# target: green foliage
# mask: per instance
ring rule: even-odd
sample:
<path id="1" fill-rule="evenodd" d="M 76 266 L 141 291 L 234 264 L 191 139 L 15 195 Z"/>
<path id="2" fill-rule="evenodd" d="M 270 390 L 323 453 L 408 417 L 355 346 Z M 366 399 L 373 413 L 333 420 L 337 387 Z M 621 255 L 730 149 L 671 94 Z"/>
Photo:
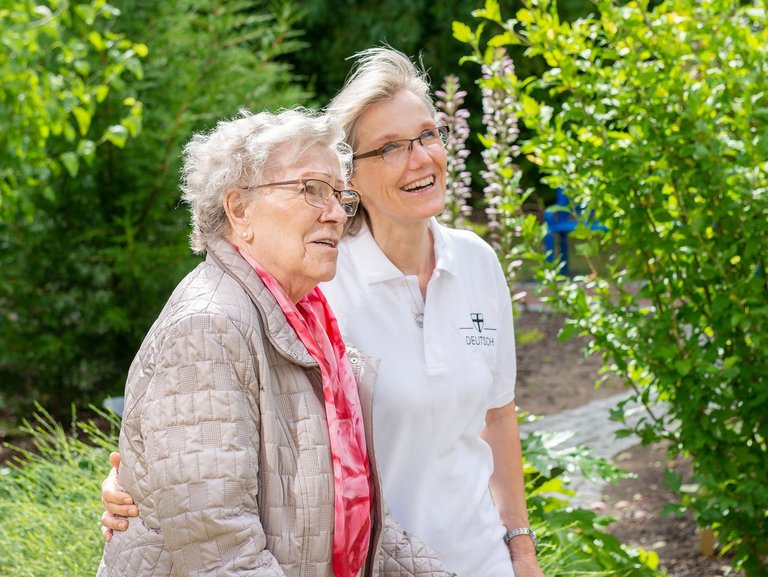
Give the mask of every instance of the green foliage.
<path id="1" fill-rule="evenodd" d="M 567 23 L 559 17 L 554 0 L 533 0 L 506 21 L 494 0 L 487 1 L 485 9 L 474 14 L 483 20 L 477 28 L 457 25 L 458 34 L 473 47 L 473 59 L 489 65 L 499 58 L 496 46 L 522 46 L 527 57 L 544 60 L 548 69 L 530 78 L 505 73 L 494 80 L 507 85 L 516 98 L 514 109 L 527 133 L 519 140 L 522 153 L 540 168 L 548 185 L 566 187 L 573 199 L 609 229 L 606 233 L 577 228 L 585 258 L 598 253 L 603 243 L 612 246 L 612 257 L 591 275 L 567 280 L 544 266 L 537 223 L 518 216 L 519 244 L 509 248 L 542 264 L 539 277 L 554 296 L 548 302 L 570 317 L 567 331 L 591 336 L 593 350 L 608 354 L 611 369 L 635 387 L 637 399 L 650 405 L 657 398 L 669 404 L 666 415 L 650 413 L 635 429 L 646 442 L 668 438 L 674 449 L 692 455 L 697 486 L 683 501 L 695 510 L 700 524 L 716 530 L 722 551 L 733 551 L 736 565 L 755 575 L 767 574 L 768 511 L 768 423 L 765 408 L 768 401 L 768 339 L 764 321 L 768 310 L 766 277 L 768 261 L 768 22 L 765 1 L 670 0 L 652 8 L 648 2 L 595 2 L 600 15 Z M 493 24 L 499 32 L 485 43 L 483 31 Z"/>
<path id="2" fill-rule="evenodd" d="M 421 59 L 433 82 L 433 88 L 437 89 L 441 81 L 449 75 L 455 75 L 468 92 L 466 106 L 470 113 L 468 121 L 475 135 L 483 132 L 481 99 L 478 91 L 472 89 L 477 71 L 470 67 L 456 64 L 465 54 L 464 47 L 452 37 L 452 21 L 482 5 L 482 0 L 392 0 L 385 2 L 378 0 L 315 0 L 302 4 L 303 15 L 301 25 L 306 31 L 305 38 L 312 48 L 292 53 L 286 59 L 294 64 L 297 73 L 305 79 L 316 95 L 313 105 L 324 106 L 339 90 L 350 69 L 349 58 L 356 52 L 385 42 L 406 53 Z M 593 8 L 593 0 L 562 0 L 559 8 L 563 19 L 571 20 L 587 13 Z M 474 136 L 466 143 L 472 154 L 467 160 L 470 172 L 476 176 L 474 186 L 477 191 L 484 186 L 479 176 L 481 169 L 480 153 L 483 148 Z M 544 64 L 534 59 L 516 59 L 521 74 L 526 76 L 543 70 Z M 540 187 L 533 171 L 527 170 L 522 174 L 525 187 Z M 502 8 L 509 13 L 521 6 L 521 0 L 501 0 Z M 483 203 L 479 194 L 471 203 L 479 206 Z"/>
<path id="3" fill-rule="evenodd" d="M 174 3 L 119 0 L 111 10 L 111 35 L 145 39 L 149 52 L 143 63 L 143 75 L 127 86 L 144 105 L 141 138 L 123 139 L 126 133 L 114 129 L 125 105 L 109 97 L 92 117 L 89 130 L 106 134 L 125 148 L 99 147 L 89 165 L 81 166 L 76 178 L 64 171 L 50 182 L 55 195 L 36 195 L 34 219 L 0 222 L 0 352 L 0 401 L 28 407 L 35 398 L 54 412 L 72 402 L 99 402 L 105 396 L 122 392 L 126 370 L 143 337 L 176 283 L 197 261 L 187 248 L 188 211 L 178 208 L 178 179 L 181 147 L 194 132 L 213 126 L 220 117 L 233 116 L 241 105 L 257 110 L 298 104 L 306 96 L 293 82 L 287 65 L 275 63 L 278 57 L 299 47 L 292 27 L 296 16 L 288 3 L 273 4 L 267 1 L 245 0 L 224 3 L 212 0 L 186 0 Z M 72 38 L 91 38 L 93 30 L 85 24 L 63 19 Z M 33 71 L 40 75 L 43 62 L 30 62 Z M 48 103 L 54 111 L 62 102 Z M 131 18 L 118 17 L 118 9 Z M 13 129 L 3 124 L 5 135 Z"/>
<path id="4" fill-rule="evenodd" d="M 142 105 L 128 84 L 144 74 L 138 57 L 147 55 L 147 46 L 131 42 L 112 29 L 119 11 L 102 1 L 87 2 L 13 2 L 3 15 L 1 41 L 6 48 L 0 54 L 0 73 L 4 79 L 0 107 L 0 142 L 4 151 L 0 196 L 6 200 L 0 211 L 0 367 L 0 397 L 18 396 L 30 404 L 36 395 L 56 391 L 64 401 L 84 384 L 98 383 L 111 359 L 102 346 L 102 336 L 110 330 L 103 308 L 83 306 L 87 301 L 110 302 L 108 268 L 93 242 L 100 199 L 80 192 L 84 183 L 92 183 L 97 156 L 112 153 L 140 131 Z M 48 382 L 33 382 L 40 374 L 48 376 Z"/>
<path id="5" fill-rule="evenodd" d="M 52 184 L 61 176 L 77 177 L 82 163 L 92 163 L 98 146 L 107 142 L 117 146 L 123 146 L 129 134 L 134 137 L 141 126 L 141 104 L 127 93 L 125 82 L 142 76 L 141 58 L 145 56 L 148 48 L 110 30 L 118 11 L 103 0 L 72 2 L 61 1 L 13 0 L 4 4 L 0 11 L 0 86 L 0 148 L 3 160 L 0 164 L 0 221 L 31 216 L 40 200 L 55 202 L 59 193 Z M 115 105 L 114 120 L 109 126 L 93 127 L 94 115 L 110 104 Z"/>
<path id="6" fill-rule="evenodd" d="M 350 63 L 346 60 L 356 52 L 386 42 L 407 54 L 423 56 L 425 65 L 429 68 L 433 79 L 442 78 L 451 72 L 463 73 L 455 67 L 461 53 L 461 47 L 453 41 L 450 35 L 451 20 L 459 13 L 467 13 L 477 5 L 477 0 L 392 0 L 388 2 L 369 0 L 317 0 L 305 5 L 303 23 L 306 30 L 306 38 L 312 48 L 295 54 L 291 59 L 296 65 L 298 72 L 306 76 L 317 95 L 319 104 L 323 106 L 340 89 L 349 70 Z"/>
<path id="7" fill-rule="evenodd" d="M 570 434 L 561 433 L 531 433 L 522 439 L 527 500 L 532 527 L 542 536 L 538 556 L 541 567 L 546 575 L 575 577 L 582 576 L 658 577 L 658 557 L 655 553 L 627 547 L 605 531 L 612 519 L 588 510 L 571 506 L 569 501 L 573 494 L 568 485 L 568 475 L 579 470 L 587 479 L 614 482 L 628 475 L 604 459 L 591 457 L 585 447 L 565 448 L 559 447 Z"/>
<path id="8" fill-rule="evenodd" d="M 43 411 L 26 423 L 24 429 L 35 441 L 34 451 L 26 451 L 8 468 L 0 468 L 0 575 L 10 577 L 77 577 L 95 574 L 101 555 L 103 543 L 98 527 L 98 513 L 101 509 L 100 484 L 109 469 L 108 456 L 110 447 L 115 447 L 118 422 L 113 422 L 112 434 L 103 434 L 91 423 L 79 423 L 84 440 L 66 431 Z"/>

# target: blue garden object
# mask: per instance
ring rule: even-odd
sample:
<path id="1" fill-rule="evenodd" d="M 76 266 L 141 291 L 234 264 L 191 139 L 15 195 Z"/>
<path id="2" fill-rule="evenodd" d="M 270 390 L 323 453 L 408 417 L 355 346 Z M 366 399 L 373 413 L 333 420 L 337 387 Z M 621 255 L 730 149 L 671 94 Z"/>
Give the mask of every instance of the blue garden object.
<path id="1" fill-rule="evenodd" d="M 562 264 L 561 272 L 566 276 L 570 275 L 568 239 L 568 235 L 579 225 L 587 226 L 592 230 L 607 231 L 606 227 L 590 218 L 583 218 L 581 206 L 573 206 L 570 199 L 562 188 L 557 188 L 555 203 L 546 209 L 544 213 L 546 232 L 544 240 L 547 262 L 554 262 L 556 253 Z"/>

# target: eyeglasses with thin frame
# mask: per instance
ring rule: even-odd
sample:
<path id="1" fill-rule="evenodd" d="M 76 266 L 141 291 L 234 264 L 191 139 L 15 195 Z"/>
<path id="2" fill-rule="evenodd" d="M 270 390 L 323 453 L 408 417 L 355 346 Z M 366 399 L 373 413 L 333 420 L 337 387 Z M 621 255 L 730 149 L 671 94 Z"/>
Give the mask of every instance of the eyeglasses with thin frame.
<path id="1" fill-rule="evenodd" d="M 352 160 L 356 160 L 379 156 L 387 162 L 398 162 L 404 160 L 413 148 L 414 142 L 418 141 L 422 146 L 433 149 L 444 148 L 447 144 L 450 131 L 448 126 L 436 126 L 436 127 L 423 130 L 417 137 L 409 139 L 399 139 L 388 143 L 376 149 L 363 153 L 354 155 Z"/>
<path id="2" fill-rule="evenodd" d="M 307 204 L 316 208 L 326 209 L 332 197 L 335 197 L 348 217 L 351 217 L 355 215 L 360 202 L 360 195 L 356 191 L 347 189 L 340 190 L 335 188 L 331 184 L 319 179 L 307 178 L 309 179 L 301 179 L 269 183 L 248 187 L 245 190 L 300 184 L 303 195 Z"/>

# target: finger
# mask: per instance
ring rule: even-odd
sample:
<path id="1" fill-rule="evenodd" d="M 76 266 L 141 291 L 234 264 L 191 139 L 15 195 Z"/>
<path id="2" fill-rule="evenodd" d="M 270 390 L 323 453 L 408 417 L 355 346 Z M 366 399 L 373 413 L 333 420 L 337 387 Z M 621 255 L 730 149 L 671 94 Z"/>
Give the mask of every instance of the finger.
<path id="1" fill-rule="evenodd" d="M 111 452 L 109 458 L 110 463 L 115 470 L 119 470 L 119 467 L 121 460 L 120 454 L 116 452 Z"/>
<path id="2" fill-rule="evenodd" d="M 101 529 L 101 533 L 106 543 L 108 543 L 111 541 L 113 533 L 112 530 L 111 530 L 106 527 L 103 526 L 99 529 Z"/>
<path id="3" fill-rule="evenodd" d="M 131 495 L 123 490 L 122 487 L 116 486 L 107 479 L 102 485 L 102 489 L 101 496 L 102 500 L 105 504 L 105 506 L 109 504 L 115 505 L 126 506 L 134 505 Z"/>
<path id="4" fill-rule="evenodd" d="M 108 513 L 118 517 L 128 518 L 138 516 L 139 512 L 137 506 L 134 504 L 126 505 L 128 504 L 121 504 L 108 500 L 105 498 L 103 502 L 105 510 L 105 513 Z"/>
<path id="5" fill-rule="evenodd" d="M 113 514 L 107 511 L 101 514 L 101 522 L 103 527 L 112 531 L 125 531 L 128 527 L 128 520 L 122 517 Z"/>
<path id="6" fill-rule="evenodd" d="M 117 505 L 132 505 L 134 503 L 130 495 L 119 483 L 117 475 L 117 470 L 113 468 L 108 475 L 103 481 L 101 487 L 101 496 L 102 500 L 105 504 L 110 503 Z"/>

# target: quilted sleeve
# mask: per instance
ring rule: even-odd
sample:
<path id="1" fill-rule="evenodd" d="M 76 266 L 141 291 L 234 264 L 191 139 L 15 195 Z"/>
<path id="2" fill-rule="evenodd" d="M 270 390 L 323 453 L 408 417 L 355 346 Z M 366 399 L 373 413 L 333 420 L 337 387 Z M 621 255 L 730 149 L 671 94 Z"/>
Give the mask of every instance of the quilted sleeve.
<path id="1" fill-rule="evenodd" d="M 455 573 L 451 572 L 437 557 L 435 553 L 416 536 L 403 530 L 394 519 L 385 503 L 384 522 L 380 546 L 379 577 L 457 577 Z"/>
<path id="2" fill-rule="evenodd" d="M 275 558 L 268 550 L 258 510 L 259 439 L 258 373 L 248 342 L 250 328 L 236 326 L 232 320 L 216 315 L 196 314 L 179 321 L 160 342 L 156 351 L 156 368 L 147 388 L 141 416 L 151 508 L 172 558 L 174 576 L 215 576 L 285 577 Z"/>

